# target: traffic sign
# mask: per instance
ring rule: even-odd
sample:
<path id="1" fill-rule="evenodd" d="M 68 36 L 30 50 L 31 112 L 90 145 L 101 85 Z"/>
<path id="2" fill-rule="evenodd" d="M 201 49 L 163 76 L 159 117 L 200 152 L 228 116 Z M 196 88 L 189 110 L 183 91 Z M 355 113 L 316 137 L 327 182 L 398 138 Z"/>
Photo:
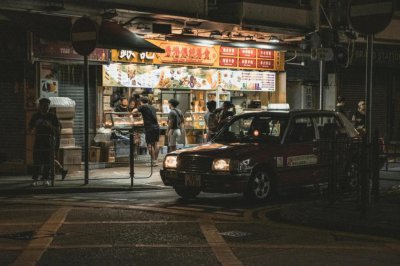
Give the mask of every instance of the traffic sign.
<path id="1" fill-rule="evenodd" d="M 349 20 L 353 28 L 358 32 L 368 35 L 375 34 L 380 32 L 384 30 L 389 24 L 393 16 L 394 10 L 394 4 L 393 0 L 351 0 L 349 6 Z"/>
<path id="2" fill-rule="evenodd" d="M 71 35 L 72 45 L 76 52 L 81 55 L 86 56 L 92 53 L 95 48 L 96 48 L 98 36 L 98 27 L 96 23 L 87 17 L 80 17 L 73 25 L 71 31 Z"/>

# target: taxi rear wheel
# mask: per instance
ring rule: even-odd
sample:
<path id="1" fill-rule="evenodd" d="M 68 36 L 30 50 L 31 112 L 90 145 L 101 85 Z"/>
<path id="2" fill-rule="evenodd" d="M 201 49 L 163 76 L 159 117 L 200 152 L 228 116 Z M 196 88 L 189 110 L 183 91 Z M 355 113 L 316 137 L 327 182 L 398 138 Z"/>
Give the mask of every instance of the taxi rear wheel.
<path id="1" fill-rule="evenodd" d="M 254 201 L 262 201 L 272 197 L 273 187 L 273 183 L 271 177 L 271 175 L 267 171 L 263 169 L 259 169 L 254 172 L 250 179 L 246 190 L 244 193 L 244 195 L 247 200 Z"/>
<path id="2" fill-rule="evenodd" d="M 185 187 L 179 187 L 178 186 L 174 187 L 175 190 L 178 195 L 185 199 L 190 199 L 194 198 L 200 193 L 200 189 L 199 188 Z"/>

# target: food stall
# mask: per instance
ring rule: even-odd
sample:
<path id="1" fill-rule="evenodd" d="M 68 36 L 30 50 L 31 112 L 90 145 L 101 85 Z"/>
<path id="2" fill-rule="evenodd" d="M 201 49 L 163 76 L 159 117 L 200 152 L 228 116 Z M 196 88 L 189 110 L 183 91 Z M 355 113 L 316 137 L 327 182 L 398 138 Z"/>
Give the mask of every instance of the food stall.
<path id="1" fill-rule="evenodd" d="M 111 111 L 113 98 L 109 91 L 111 87 L 113 91 L 124 89 L 121 94 L 128 98 L 137 90 L 141 91 L 140 95 L 147 95 L 158 112 L 160 124 L 166 124 L 168 113 L 168 100 L 174 98 L 180 101 L 178 108 L 183 111 L 185 118 L 186 137 L 186 144 L 193 145 L 204 143 L 206 128 L 204 118 L 206 111 L 206 103 L 211 100 L 215 100 L 219 108 L 224 101 L 231 101 L 236 107 L 237 112 L 247 108 L 251 102 L 259 101 L 264 107 L 270 102 L 271 93 L 276 93 L 279 72 L 283 71 L 284 59 L 282 52 L 256 48 L 225 47 L 220 45 L 205 46 L 173 41 L 148 40 L 167 51 L 163 54 L 145 53 L 139 53 L 123 50 L 112 50 L 112 63 L 103 67 L 103 80 L 104 92 L 108 90 L 108 94 L 103 94 L 103 111 Z M 166 144 L 163 134 L 160 139 Z"/>

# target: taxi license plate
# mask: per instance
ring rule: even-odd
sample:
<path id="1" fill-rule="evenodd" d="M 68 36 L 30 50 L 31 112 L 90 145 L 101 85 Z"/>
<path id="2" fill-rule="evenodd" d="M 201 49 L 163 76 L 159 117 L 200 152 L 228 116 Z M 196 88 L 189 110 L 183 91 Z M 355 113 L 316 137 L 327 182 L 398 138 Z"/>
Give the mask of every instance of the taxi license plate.
<path id="1" fill-rule="evenodd" d="M 185 177 L 185 186 L 198 187 L 202 186 L 201 185 L 201 175 L 186 174 Z"/>

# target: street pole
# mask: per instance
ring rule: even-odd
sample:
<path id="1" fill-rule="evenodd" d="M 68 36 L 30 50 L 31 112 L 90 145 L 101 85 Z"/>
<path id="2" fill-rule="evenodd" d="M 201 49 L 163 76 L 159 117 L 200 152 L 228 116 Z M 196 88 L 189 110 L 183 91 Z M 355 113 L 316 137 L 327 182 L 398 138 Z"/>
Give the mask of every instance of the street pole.
<path id="1" fill-rule="evenodd" d="M 324 61 L 322 60 L 320 60 L 320 71 L 319 75 L 320 74 L 319 78 L 320 84 L 319 83 L 320 88 L 320 92 L 319 107 L 320 110 L 323 110 L 323 79 L 324 65 Z"/>
<path id="2" fill-rule="evenodd" d="M 84 169 L 84 184 L 89 184 L 89 72 L 88 55 L 85 55 L 84 58 Z"/>
<path id="3" fill-rule="evenodd" d="M 371 151 L 372 129 L 372 96 L 373 62 L 373 35 L 369 34 L 367 37 L 367 45 L 366 68 L 365 93 L 365 102 L 366 106 L 365 115 L 366 120 L 365 121 L 365 142 L 367 152 L 366 155 L 366 164 L 367 168 L 365 173 L 362 177 L 361 192 L 361 216 L 365 218 L 367 213 L 367 209 L 369 204 L 370 198 L 370 188 L 369 184 L 372 170 L 371 166 L 372 160 Z"/>

